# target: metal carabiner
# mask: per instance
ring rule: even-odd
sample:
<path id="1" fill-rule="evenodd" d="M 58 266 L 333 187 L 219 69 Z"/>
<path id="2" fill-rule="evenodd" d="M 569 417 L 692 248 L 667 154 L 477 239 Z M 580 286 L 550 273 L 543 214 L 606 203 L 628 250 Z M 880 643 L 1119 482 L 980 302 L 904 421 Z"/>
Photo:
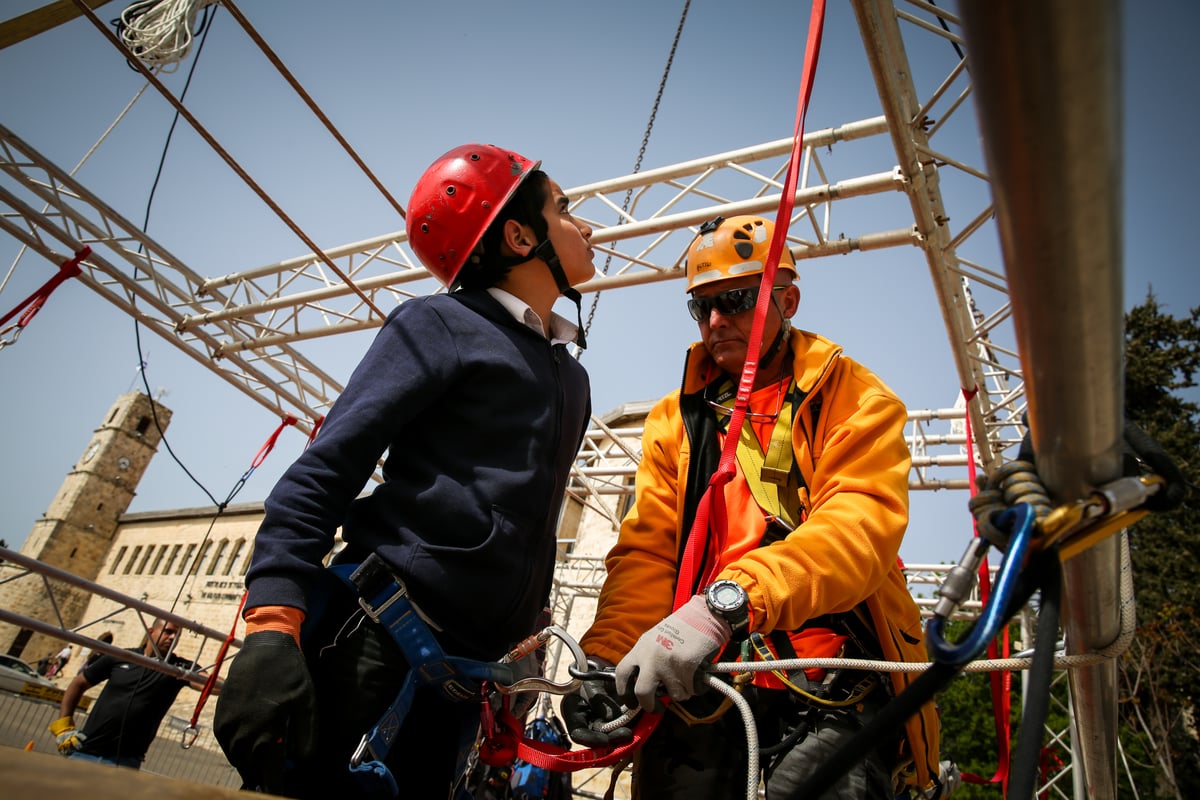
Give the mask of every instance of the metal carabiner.
<path id="1" fill-rule="evenodd" d="M 569 669 L 570 674 L 575 675 L 574 670 L 588 670 L 589 665 L 581 647 L 565 630 L 557 626 L 548 626 L 539 633 L 527 638 L 501 659 L 501 663 L 511 663 L 527 656 L 546 643 L 552 636 L 560 639 L 571 652 L 575 663 Z M 558 683 L 541 676 L 532 676 L 519 679 L 508 685 L 494 684 L 499 692 L 506 694 L 534 691 L 563 695 L 574 693 L 581 684 L 581 680 L 574 677 L 567 681 Z"/>
<path id="2" fill-rule="evenodd" d="M 199 731 L 196 725 L 192 724 L 182 731 L 180 744 L 183 750 L 188 750 L 194 745 L 198 737 Z"/>

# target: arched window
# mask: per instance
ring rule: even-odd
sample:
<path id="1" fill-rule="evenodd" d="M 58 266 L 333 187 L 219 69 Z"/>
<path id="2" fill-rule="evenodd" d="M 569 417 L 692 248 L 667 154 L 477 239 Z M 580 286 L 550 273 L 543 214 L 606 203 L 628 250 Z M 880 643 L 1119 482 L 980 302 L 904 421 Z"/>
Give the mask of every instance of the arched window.
<path id="1" fill-rule="evenodd" d="M 127 551 L 127 546 L 121 546 L 118 551 L 116 556 L 111 565 L 109 574 L 115 574 L 122 559 Z"/>
<path id="2" fill-rule="evenodd" d="M 177 544 L 173 546 L 170 557 L 165 566 L 162 574 L 169 575 L 173 566 L 176 562 L 182 548 L 182 544 Z"/>
<path id="3" fill-rule="evenodd" d="M 187 545 L 187 549 L 184 558 L 179 563 L 176 574 L 180 576 L 184 574 L 191 559 L 196 549 L 196 544 L 192 543 Z"/>
<path id="4" fill-rule="evenodd" d="M 123 574 L 130 574 L 143 548 L 139 545 L 134 547 L 128 562 L 126 564 Z"/>
<path id="5" fill-rule="evenodd" d="M 213 543 L 209 541 L 204 543 L 193 564 L 189 574 L 192 575 L 198 575 L 202 564 L 210 551 L 211 551 Z"/>
<path id="6" fill-rule="evenodd" d="M 221 539 L 218 545 L 215 553 L 207 571 L 208 576 L 216 574 L 218 566 L 228 547 L 229 543 L 228 539 Z"/>
<path id="7" fill-rule="evenodd" d="M 241 556 L 246 544 L 246 538 L 240 538 L 235 540 L 233 549 L 227 562 L 223 574 L 227 576 L 231 575 L 236 562 Z"/>

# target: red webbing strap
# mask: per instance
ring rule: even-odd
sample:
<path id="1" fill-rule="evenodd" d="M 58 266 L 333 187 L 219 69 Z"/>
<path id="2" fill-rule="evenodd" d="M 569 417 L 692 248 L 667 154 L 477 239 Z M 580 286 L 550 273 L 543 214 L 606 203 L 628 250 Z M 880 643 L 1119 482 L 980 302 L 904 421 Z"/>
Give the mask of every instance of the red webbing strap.
<path id="1" fill-rule="evenodd" d="M 314 420 L 313 426 L 305 446 L 305 449 L 312 444 L 325 420 L 325 416 L 321 415 Z"/>
<path id="2" fill-rule="evenodd" d="M 244 591 L 235 616 L 233 625 L 228 636 L 222 644 L 218 652 L 215 662 L 204 686 L 200 692 L 190 723 L 191 728 L 196 728 L 201 712 L 219 677 L 221 667 L 230 646 L 236 638 L 237 625 L 241 618 L 241 613 L 247 598 L 247 592 Z"/>
<path id="3" fill-rule="evenodd" d="M 1010 671 L 994 671 L 989 674 L 994 715 L 994 726 L 997 743 L 998 757 L 997 769 L 989 780 L 972 773 L 962 772 L 963 782 L 975 784 L 1001 783 L 1003 795 L 1007 795 L 1011 750 L 1011 687 L 1012 675 Z M 969 490 L 973 498 L 977 493 L 973 438 L 969 404 L 978 392 L 977 388 L 963 391 L 965 402 L 965 427 L 968 457 Z M 985 554 L 979 568 L 978 577 L 982 602 L 986 606 L 991 590 L 989 565 Z M 1012 652 L 1008 626 L 1004 626 L 1002 657 L 1008 658 Z M 990 659 L 1001 657 L 995 641 L 988 643 L 987 654 Z M 973 523 L 974 535 L 979 536 L 978 529 Z"/>
<path id="4" fill-rule="evenodd" d="M 261 447 L 253 459 L 251 465 L 236 483 L 221 507 L 222 511 L 244 485 L 272 450 L 280 434 L 285 427 L 296 425 L 299 420 L 287 414 Z"/>
<path id="5" fill-rule="evenodd" d="M 516 750 L 517 757 L 529 763 L 535 767 L 560 772 L 572 772 L 584 769 L 611 766 L 629 755 L 643 745 L 661 718 L 661 714 L 642 713 L 632 727 L 633 738 L 616 745 L 578 750 L 571 750 L 522 736 L 518 742 Z"/>
<path id="6" fill-rule="evenodd" d="M 73 257 L 62 262 L 57 273 L 44 284 L 0 319 L 0 326 L 4 325 L 18 313 L 25 309 L 16 324 L 0 331 L 1 336 L 12 328 L 23 329 L 40 310 L 48 298 L 59 285 L 69 279 L 78 276 L 81 272 L 80 262 L 91 254 L 90 247 L 84 245 Z"/>
<path id="7" fill-rule="evenodd" d="M 512 749 L 511 737 L 517 737 L 516 756 L 536 767 L 562 772 L 610 766 L 640 747 L 658 724 L 662 714 L 641 713 L 633 723 L 631 740 L 612 746 L 569 750 L 547 743 L 533 740 L 516 731 L 516 723 L 505 705 L 494 718 L 489 709 L 482 714 L 486 736 L 481 750 L 507 756 Z M 780 253 L 785 243 L 794 201 L 803 146 L 802 137 L 804 121 L 818 59 L 825 12 L 825 0 L 813 0 L 794 134 L 793 148 L 789 161 L 775 229 L 762 278 L 751 336 L 747 352 L 757 354 L 761 349 L 762 332 Z M 727 434 L 722 457 L 698 508 L 681 563 L 673 608 L 677 609 L 689 600 L 694 590 L 696 575 L 702 575 L 707 580 L 716 571 L 717 557 L 724 548 L 727 532 L 727 520 L 723 487 L 735 474 L 737 435 Z M 757 356 L 748 356 L 739 385 L 728 432 L 741 431 L 757 369 Z M 701 564 L 711 529 L 714 533 L 711 565 Z"/>
<path id="8" fill-rule="evenodd" d="M 696 576 L 703 576 L 702 583 L 707 582 L 715 572 L 718 556 L 724 549 L 728 526 L 723 488 L 735 474 L 737 436 L 745 417 L 758 366 L 756 356 L 747 356 L 728 430 L 720 462 L 700 503 L 681 563 L 673 608 L 677 609 L 689 600 L 696 587 Z M 788 166 L 774 233 L 760 286 L 748 354 L 758 354 L 761 350 L 762 333 L 779 257 L 785 242 L 792 212 L 803 148 L 802 133 L 819 54 L 825 11 L 825 0 L 813 0 L 794 134 L 794 143 Z M 634 721 L 632 739 L 614 746 L 575 750 L 567 750 L 522 736 L 517 747 L 518 757 L 537 767 L 558 771 L 574 771 L 586 768 L 610 766 L 640 747 L 658 724 L 662 714 L 643 713 Z M 710 529 L 714 534 L 709 560 L 704 557 Z"/>
<path id="9" fill-rule="evenodd" d="M 687 602 L 699 587 L 712 581 L 727 539 L 727 521 L 724 488 L 735 474 L 737 444 L 756 376 L 764 326 L 780 255 L 789 229 L 802 158 L 804 122 L 819 55 L 825 11 L 825 0 L 815 0 L 812 7 L 795 124 L 793 146 L 787 168 L 773 235 L 762 277 L 751 335 L 747 347 L 747 357 L 738 386 L 736 397 L 719 464 L 698 507 L 681 562 L 673 606 L 676 610 Z"/>
<path id="10" fill-rule="evenodd" d="M 267 456 L 271 452 L 284 428 L 290 426 L 296 425 L 298 420 L 290 415 L 287 415 L 283 417 L 281 422 L 260 448 L 252 461 L 250 469 L 252 471 L 262 464 Z"/>

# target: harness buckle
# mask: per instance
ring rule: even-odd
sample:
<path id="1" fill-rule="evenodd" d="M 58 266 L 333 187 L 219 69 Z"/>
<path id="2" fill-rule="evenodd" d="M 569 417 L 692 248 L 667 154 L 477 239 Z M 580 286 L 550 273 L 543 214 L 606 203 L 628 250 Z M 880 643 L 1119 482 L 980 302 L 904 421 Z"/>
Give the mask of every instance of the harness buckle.
<path id="1" fill-rule="evenodd" d="M 788 470 L 771 467 L 764 465 L 760 471 L 760 479 L 764 482 L 772 484 L 776 486 L 786 486 L 790 473 L 790 469 Z"/>
<path id="2" fill-rule="evenodd" d="M 407 596 L 407 589 L 403 582 L 393 577 L 393 584 L 395 591 L 389 595 L 377 606 L 372 605 L 373 601 L 363 596 L 358 597 L 359 605 L 367 616 L 377 623 L 381 623 L 381 616 L 394 604 Z"/>
<path id="3" fill-rule="evenodd" d="M 369 742 L 369 735 L 364 735 L 357 746 L 351 757 L 350 762 L 351 767 L 355 768 L 361 765 L 367 760 L 378 760 Z"/>

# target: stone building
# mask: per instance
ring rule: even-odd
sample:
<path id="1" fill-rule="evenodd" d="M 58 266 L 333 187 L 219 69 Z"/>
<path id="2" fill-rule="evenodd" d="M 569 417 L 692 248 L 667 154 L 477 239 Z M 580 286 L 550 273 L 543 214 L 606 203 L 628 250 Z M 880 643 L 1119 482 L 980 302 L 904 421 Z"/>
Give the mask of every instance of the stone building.
<path id="1" fill-rule="evenodd" d="M 218 514 L 214 507 L 125 513 L 171 413 L 139 392 L 120 396 L 84 450 L 43 519 L 36 524 L 21 553 L 60 568 L 124 597 L 116 599 L 55 584 L 51 601 L 44 584 L 36 574 L 9 581 L 0 573 L 0 608 L 55 624 L 57 604 L 65 627 L 93 639 L 111 631 L 115 648 L 139 647 L 153 615 L 128 604 L 168 611 L 213 631 L 244 633 L 238 615 L 256 532 L 263 514 L 262 502 L 231 505 Z M 624 405 L 596 421 L 587 433 L 563 508 L 558 535 L 559 563 L 551 600 L 554 622 L 578 639 L 591 621 L 603 573 L 603 558 L 615 539 L 619 521 L 630 502 L 642 423 L 651 403 Z M 60 650 L 62 641 L 0 622 L 0 647 L 31 661 Z M 208 668 L 215 663 L 221 640 L 185 630 L 176 641 L 176 653 Z M 171 710 L 159 737 L 177 738 L 194 714 L 198 693 L 184 690 Z M 569 655 L 552 639 L 547 664 L 559 680 L 565 680 Z M 199 747 L 215 749 L 209 733 L 215 702 L 207 702 L 198 718 Z M 65 677 L 72 677 L 82 663 L 78 649 Z"/>
<path id="2" fill-rule="evenodd" d="M 133 499 L 138 484 L 156 450 L 171 417 L 171 411 L 142 393 L 132 392 L 119 397 L 85 447 L 80 458 L 67 475 L 43 517 L 36 522 L 21 550 L 22 554 L 86 580 L 97 580 L 120 534 L 120 520 Z M 91 598 L 88 592 L 65 586 L 51 597 L 41 580 L 14 580 L 0 585 L 0 606 L 17 614 L 73 628 L 81 623 Z M 0 651 L 33 661 L 59 651 L 62 643 L 28 629 L 0 623 Z"/>

